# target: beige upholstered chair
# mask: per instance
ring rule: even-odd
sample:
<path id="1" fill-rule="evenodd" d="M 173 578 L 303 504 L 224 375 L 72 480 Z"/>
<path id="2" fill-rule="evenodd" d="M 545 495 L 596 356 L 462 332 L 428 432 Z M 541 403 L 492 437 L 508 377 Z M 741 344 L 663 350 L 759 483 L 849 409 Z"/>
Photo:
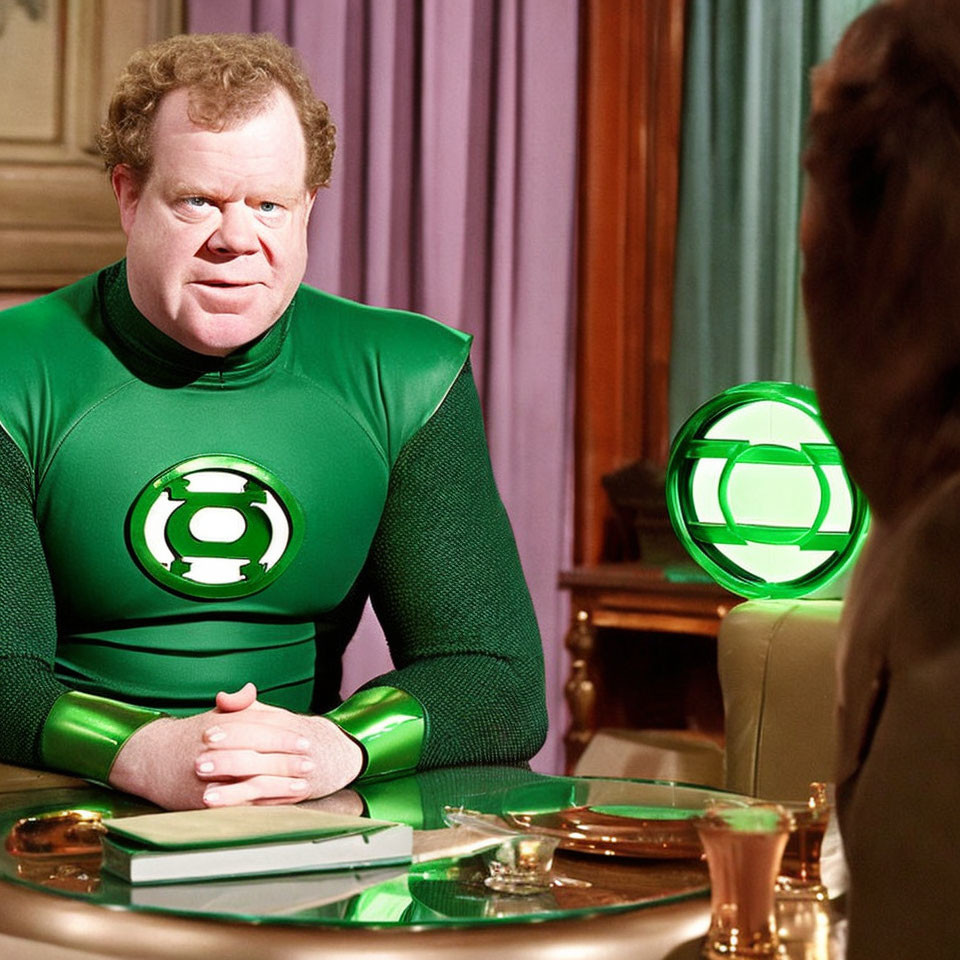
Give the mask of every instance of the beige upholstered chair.
<path id="1" fill-rule="evenodd" d="M 718 665 L 725 709 L 724 783 L 729 790 L 775 800 L 804 800 L 808 795 L 808 784 L 814 780 L 834 780 L 836 677 L 835 663 L 841 600 L 767 600 L 747 602 L 734 608 L 722 622 L 718 639 Z"/>
<path id="2" fill-rule="evenodd" d="M 725 748 L 680 731 L 602 729 L 596 733 L 577 764 L 575 772 L 580 775 L 673 779 L 725 787 L 732 791 L 774 800 L 806 800 L 811 780 L 834 780 L 836 677 L 835 663 L 841 600 L 756 600 L 739 604 L 723 619 L 718 638 L 718 666 L 725 711 Z"/>
<path id="3" fill-rule="evenodd" d="M 708 786 L 723 787 L 723 751 L 717 744 L 696 734 L 672 730 L 603 728 L 596 732 L 578 761 L 574 772 L 580 776 L 596 776 L 675 780 Z"/>

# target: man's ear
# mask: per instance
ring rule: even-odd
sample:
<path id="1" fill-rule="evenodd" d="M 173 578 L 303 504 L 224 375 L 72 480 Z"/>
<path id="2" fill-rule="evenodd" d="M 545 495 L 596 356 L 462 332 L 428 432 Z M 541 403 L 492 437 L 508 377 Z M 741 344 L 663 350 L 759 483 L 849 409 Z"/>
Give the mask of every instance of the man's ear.
<path id="1" fill-rule="evenodd" d="M 140 179 L 127 164 L 116 164 L 111 173 L 111 184 L 118 204 L 121 226 L 125 234 L 129 237 L 135 217 L 137 205 L 140 197 Z"/>
<path id="2" fill-rule="evenodd" d="M 309 223 L 309 219 L 317 196 L 318 188 L 315 188 L 308 193 L 308 198 L 305 219 L 305 226 Z"/>

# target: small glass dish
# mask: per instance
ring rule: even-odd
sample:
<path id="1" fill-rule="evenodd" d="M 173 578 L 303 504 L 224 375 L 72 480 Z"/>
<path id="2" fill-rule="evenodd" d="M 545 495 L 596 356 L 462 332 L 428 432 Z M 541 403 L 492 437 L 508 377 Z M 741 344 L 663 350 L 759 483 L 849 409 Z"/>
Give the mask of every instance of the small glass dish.
<path id="1" fill-rule="evenodd" d="M 526 896 L 541 894 L 550 889 L 553 882 L 551 874 L 554 854 L 559 843 L 559 838 L 519 832 L 509 826 L 498 816 L 450 806 L 444 808 L 444 818 L 450 826 L 477 831 L 487 836 L 489 842 L 485 848 L 477 850 L 488 875 L 482 880 L 489 889 L 502 893 Z"/>
<path id="2" fill-rule="evenodd" d="M 487 887 L 501 893 L 528 895 L 539 894 L 550 889 L 552 882 L 551 873 L 554 853 L 559 841 L 555 838 L 525 835 L 517 835 L 504 839 L 498 846 L 482 854 L 489 874 L 484 881 Z"/>

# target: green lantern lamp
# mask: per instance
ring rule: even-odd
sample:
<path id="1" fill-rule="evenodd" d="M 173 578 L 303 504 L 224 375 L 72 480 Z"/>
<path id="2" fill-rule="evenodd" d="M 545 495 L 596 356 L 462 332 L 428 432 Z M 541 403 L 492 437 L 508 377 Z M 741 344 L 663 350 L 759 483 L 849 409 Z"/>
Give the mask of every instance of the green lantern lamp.
<path id="1" fill-rule="evenodd" d="M 823 424 L 812 389 L 781 382 L 754 382 L 731 388 L 700 406 L 679 431 L 672 446 L 666 474 L 666 498 L 671 521 L 680 539 L 695 561 L 723 587 L 748 598 L 827 597 L 841 595 L 841 586 L 862 547 L 870 517 L 865 499 L 846 473 L 839 452 Z"/>

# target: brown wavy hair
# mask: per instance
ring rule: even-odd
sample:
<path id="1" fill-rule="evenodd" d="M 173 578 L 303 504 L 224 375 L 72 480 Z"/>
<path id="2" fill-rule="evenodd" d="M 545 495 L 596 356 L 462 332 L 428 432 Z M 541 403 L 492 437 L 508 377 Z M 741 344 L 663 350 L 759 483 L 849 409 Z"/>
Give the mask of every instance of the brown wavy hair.
<path id="1" fill-rule="evenodd" d="M 955 0 L 886 0 L 868 9 L 850 25 L 831 60 L 814 71 L 811 114 L 804 162 L 808 178 L 802 235 L 804 258 L 803 286 L 812 362 L 822 411 L 848 467 L 878 515 L 894 513 L 907 503 L 918 478 L 960 467 L 960 123 L 960 4 Z"/>
<path id="2" fill-rule="evenodd" d="M 118 164 L 128 165 L 142 180 L 149 174 L 152 160 L 152 128 L 161 99 L 172 90 L 185 87 L 190 91 L 188 113 L 193 122 L 208 129 L 221 130 L 258 114 L 278 87 L 286 91 L 294 103 L 305 138 L 307 155 L 306 184 L 308 191 L 329 184 L 335 145 L 335 129 L 326 104 L 314 95 L 300 58 L 294 50 L 270 34 L 215 34 L 177 35 L 135 52 L 119 77 L 106 117 L 95 140 L 108 172 Z"/>

